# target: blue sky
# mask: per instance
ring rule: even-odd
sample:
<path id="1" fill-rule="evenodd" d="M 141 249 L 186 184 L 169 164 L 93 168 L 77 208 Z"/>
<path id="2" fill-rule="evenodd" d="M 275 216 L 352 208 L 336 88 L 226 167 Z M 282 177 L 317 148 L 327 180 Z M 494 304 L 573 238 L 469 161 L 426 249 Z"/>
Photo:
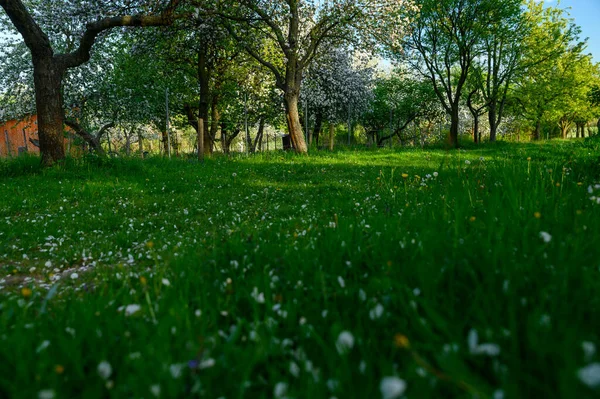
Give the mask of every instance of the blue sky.
<path id="1" fill-rule="evenodd" d="M 569 14 L 582 29 L 582 38 L 589 37 L 587 52 L 593 54 L 595 62 L 600 62 L 600 0 L 545 0 L 545 3 L 550 6 L 564 8 L 570 8 Z"/>

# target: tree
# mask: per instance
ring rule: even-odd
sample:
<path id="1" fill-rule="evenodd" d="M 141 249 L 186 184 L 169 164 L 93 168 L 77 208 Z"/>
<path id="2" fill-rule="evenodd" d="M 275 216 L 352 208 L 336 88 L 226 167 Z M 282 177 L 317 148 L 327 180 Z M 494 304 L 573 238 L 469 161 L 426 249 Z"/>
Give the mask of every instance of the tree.
<path id="1" fill-rule="evenodd" d="M 314 116 L 314 129 L 308 132 L 309 140 L 314 139 L 318 145 L 321 130 L 324 122 L 335 123 L 349 121 L 353 115 L 357 118 L 367 110 L 372 100 L 373 79 L 374 71 L 368 64 L 368 56 L 365 60 L 357 57 L 353 60 L 354 53 L 349 48 L 338 48 L 319 55 L 308 69 L 302 87 L 301 102 L 308 111 L 309 115 L 304 114 L 305 126 L 309 126 L 310 114 Z"/>
<path id="2" fill-rule="evenodd" d="M 474 134 L 477 134 L 479 118 L 487 109 L 490 132 L 490 141 L 495 141 L 498 129 L 504 115 L 508 92 L 517 73 L 525 71 L 526 67 L 522 61 L 524 51 L 522 38 L 527 34 L 529 26 L 521 8 L 521 0 L 511 0 L 502 2 L 497 17 L 490 19 L 490 24 L 482 35 L 481 50 L 479 56 L 475 58 L 472 75 L 474 79 L 475 86 L 482 98 L 479 107 L 472 108 L 474 92 L 470 92 L 468 98 L 469 107 L 474 118 L 475 124 Z"/>
<path id="3" fill-rule="evenodd" d="M 489 34 L 490 28 L 501 21 L 507 9 L 506 2 L 498 0 L 419 0 L 420 10 L 411 27 L 413 32 L 404 43 L 406 59 L 421 74 L 431 80 L 435 92 L 441 104 L 450 117 L 450 142 L 458 147 L 459 111 L 465 85 L 475 59 L 480 53 L 482 40 Z M 400 55 L 400 49 L 392 44 L 392 51 Z"/>
<path id="4" fill-rule="evenodd" d="M 368 134 L 376 138 L 378 146 L 382 146 L 384 142 L 391 139 L 395 136 L 401 138 L 401 135 L 410 124 L 422 118 L 435 118 L 439 113 L 436 96 L 429 81 L 420 80 L 401 70 L 395 70 L 392 74 L 378 79 L 374 89 L 374 99 L 369 109 L 362 117 L 362 122 Z"/>
<path id="5" fill-rule="evenodd" d="M 544 8 L 534 2 L 529 3 L 531 24 L 529 32 L 523 39 L 524 47 L 523 61 L 527 67 L 517 78 L 512 95 L 519 106 L 521 116 L 530 122 L 533 132 L 532 136 L 534 140 L 540 139 L 544 122 L 548 122 L 559 125 L 562 135 L 566 137 L 566 132 L 573 122 L 569 102 L 580 83 L 576 77 L 576 72 L 574 68 L 587 57 L 582 53 L 586 43 L 579 41 L 580 28 L 565 16 L 564 10 L 550 7 Z"/>
<path id="6" fill-rule="evenodd" d="M 67 70 L 82 65 L 89 60 L 92 47 L 102 33 L 116 27 L 127 26 L 136 27 L 169 25 L 173 22 L 180 0 L 170 0 L 166 2 L 127 1 L 105 2 L 101 1 L 95 2 L 96 8 L 75 0 L 63 1 L 47 0 L 55 9 L 71 16 L 75 27 L 69 34 L 73 43 L 79 42 L 71 52 L 56 53 L 47 32 L 43 30 L 34 17 L 36 13 L 32 12 L 21 0 L 0 0 L 0 5 L 30 50 L 32 58 L 40 150 L 43 164 L 49 166 L 65 158 L 63 135 L 64 120 L 62 88 L 64 75 Z"/>
<path id="7" fill-rule="evenodd" d="M 336 47 L 352 38 L 356 32 L 371 33 L 385 21 L 395 27 L 397 35 L 407 24 L 402 14 L 411 2 L 407 0 L 336 0 L 325 2 L 316 2 L 305 0 L 268 1 L 252 0 L 238 0 L 233 8 L 230 3 L 223 3 L 224 7 L 206 11 L 216 13 L 222 18 L 224 25 L 233 38 L 253 57 L 272 72 L 275 77 L 276 85 L 283 93 L 287 125 L 294 148 L 301 153 L 307 153 L 307 147 L 299 117 L 299 98 L 303 75 L 307 68 L 322 49 Z"/>

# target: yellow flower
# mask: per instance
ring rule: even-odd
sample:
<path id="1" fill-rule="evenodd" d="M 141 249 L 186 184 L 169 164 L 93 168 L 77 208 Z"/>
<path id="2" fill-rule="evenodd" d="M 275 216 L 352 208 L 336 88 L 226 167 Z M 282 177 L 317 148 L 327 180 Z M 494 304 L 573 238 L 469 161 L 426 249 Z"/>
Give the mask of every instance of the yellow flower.
<path id="1" fill-rule="evenodd" d="M 147 284 L 147 279 L 143 276 L 141 276 L 140 279 L 141 284 L 144 286 L 148 285 Z"/>
<path id="2" fill-rule="evenodd" d="M 577 185 L 577 186 L 581 186 L 584 184 L 582 182 L 578 182 Z"/>
<path id="3" fill-rule="evenodd" d="M 409 175 L 406 173 L 402 173 L 402 177 L 405 179 L 408 178 Z"/>
<path id="4" fill-rule="evenodd" d="M 576 214 L 578 215 L 582 215 L 583 211 L 582 213 L 582 210 L 576 210 Z"/>
<path id="5" fill-rule="evenodd" d="M 153 241 L 148 241 L 146 244 L 147 247 L 151 249 L 151 247 L 152 249 L 154 245 Z"/>
<path id="6" fill-rule="evenodd" d="M 531 161 L 531 157 L 529 157 L 528 156 L 527 161 Z"/>
<path id="7" fill-rule="evenodd" d="M 541 214 L 540 212 L 536 212 L 535 211 L 534 216 L 536 219 L 540 219 L 541 218 Z"/>
<path id="8" fill-rule="evenodd" d="M 476 221 L 476 217 L 475 216 L 471 216 L 469 219 L 470 222 L 474 222 Z"/>
<path id="9" fill-rule="evenodd" d="M 394 336 L 394 345 L 398 348 L 409 349 L 410 347 L 410 342 L 408 338 L 404 335 L 399 333 Z"/>
<path id="10" fill-rule="evenodd" d="M 56 374 L 63 374 L 64 372 L 64 366 L 63 366 L 59 364 L 55 366 L 54 370 Z"/>
<path id="11" fill-rule="evenodd" d="M 29 288 L 25 287 L 21 289 L 21 293 L 23 297 L 27 298 L 31 297 L 32 293 L 32 290 Z"/>
<path id="12" fill-rule="evenodd" d="M 557 182 L 556 185 L 556 187 L 560 187 L 560 183 Z"/>

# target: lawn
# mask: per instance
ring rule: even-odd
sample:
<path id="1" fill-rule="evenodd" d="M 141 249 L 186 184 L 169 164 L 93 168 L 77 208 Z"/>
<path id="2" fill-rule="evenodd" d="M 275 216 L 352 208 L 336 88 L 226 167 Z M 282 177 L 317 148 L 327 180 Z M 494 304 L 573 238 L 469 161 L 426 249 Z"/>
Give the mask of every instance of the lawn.
<path id="1" fill-rule="evenodd" d="M 156 397 L 257 398 L 592 398 L 600 394 L 600 246 L 600 139 L 536 144 L 498 144 L 448 151 L 443 149 L 355 150 L 316 153 L 308 157 L 280 153 L 212 158 L 201 164 L 189 159 L 71 159 L 59 168 L 42 169 L 34 157 L 0 163 L 0 398 L 152 398 Z"/>

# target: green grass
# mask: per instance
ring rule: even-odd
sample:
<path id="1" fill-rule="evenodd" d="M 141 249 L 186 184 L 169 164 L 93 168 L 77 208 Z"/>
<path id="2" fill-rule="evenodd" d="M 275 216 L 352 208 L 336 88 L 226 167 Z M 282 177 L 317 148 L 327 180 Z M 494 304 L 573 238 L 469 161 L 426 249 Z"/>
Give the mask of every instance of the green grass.
<path id="1" fill-rule="evenodd" d="M 160 391 L 161 397 L 252 398 L 378 398 L 383 377 L 397 376 L 406 382 L 406 398 L 574 398 L 597 397 L 599 390 L 581 381 L 580 372 L 600 359 L 592 349 L 600 344 L 600 206 L 589 198 L 600 194 L 593 186 L 600 182 L 600 140 L 522 145 L 501 143 L 448 152 L 441 149 L 322 152 L 306 157 L 283 153 L 210 159 L 204 162 L 158 159 L 69 159 L 61 168 L 41 169 L 36 158 L 20 158 L 0 165 L 0 398 L 34 398 L 52 393 L 57 398 L 153 398 Z M 344 330 L 354 337 L 353 347 L 341 352 L 335 343 Z M 97 368 L 104 360 L 111 365 L 111 375 L 102 377 Z M 127 316 L 123 306 L 138 304 L 141 310 Z"/>

